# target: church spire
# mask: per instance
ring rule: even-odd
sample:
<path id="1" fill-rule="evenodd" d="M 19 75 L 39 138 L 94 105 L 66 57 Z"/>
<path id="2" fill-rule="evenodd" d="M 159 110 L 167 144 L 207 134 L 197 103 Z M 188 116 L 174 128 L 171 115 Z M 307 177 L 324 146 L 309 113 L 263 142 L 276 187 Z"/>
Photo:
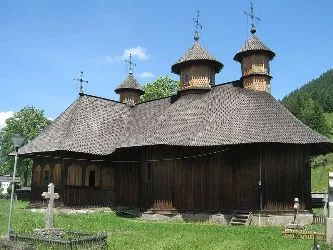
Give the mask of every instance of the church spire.
<path id="1" fill-rule="evenodd" d="M 250 10 L 248 11 L 244 11 L 245 15 L 251 18 L 252 21 L 251 26 L 251 33 L 254 34 L 256 33 L 256 30 L 254 22 L 256 21 L 260 21 L 260 18 L 256 16 L 255 17 L 254 11 L 253 2 L 251 2 Z"/>
<path id="2" fill-rule="evenodd" d="M 251 31 L 252 35 L 245 43 L 245 44 L 234 57 L 234 60 L 238 61 L 241 65 L 242 76 L 241 77 L 241 83 L 243 88 L 251 89 L 259 91 L 264 91 L 270 93 L 271 89 L 270 84 L 271 77 L 270 72 L 270 66 L 269 61 L 273 59 L 276 54 L 270 49 L 255 35 L 256 29 L 254 23 L 255 20 L 259 21 L 260 19 L 254 15 L 253 5 L 251 1 L 250 11 L 244 13 L 252 19 Z"/>
<path id="3" fill-rule="evenodd" d="M 196 92 L 202 92 L 209 91 L 212 85 L 215 85 L 215 74 L 219 73 L 223 67 L 223 64 L 220 62 L 199 44 L 199 29 L 202 29 L 202 25 L 199 21 L 199 11 L 197 11 L 196 18 L 192 18 L 195 24 L 195 28 L 194 39 L 195 41 L 193 45 L 176 63 L 171 66 L 171 72 L 179 75 L 181 84 L 181 91 L 187 91 L 191 93 Z"/>
<path id="4" fill-rule="evenodd" d="M 140 95 L 144 94 L 144 92 L 140 85 L 134 77 L 133 74 L 134 66 L 137 66 L 136 65 L 132 60 L 132 56 L 130 53 L 128 61 L 126 58 L 125 62 L 129 64 L 129 74 L 127 78 L 115 89 L 115 92 L 120 95 L 120 102 L 125 103 L 132 106 L 140 102 Z"/>
<path id="5" fill-rule="evenodd" d="M 196 18 L 193 18 L 194 24 L 195 22 L 195 27 L 194 40 L 197 42 L 199 39 L 199 29 L 202 29 L 202 25 L 199 22 L 199 10 L 197 10 L 197 14 Z"/>

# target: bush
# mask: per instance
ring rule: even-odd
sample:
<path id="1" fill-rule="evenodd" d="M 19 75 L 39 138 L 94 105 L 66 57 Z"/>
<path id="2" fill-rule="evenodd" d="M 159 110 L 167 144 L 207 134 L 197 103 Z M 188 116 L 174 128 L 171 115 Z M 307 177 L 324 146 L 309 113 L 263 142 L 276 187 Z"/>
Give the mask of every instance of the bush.
<path id="1" fill-rule="evenodd" d="M 327 157 L 323 155 L 320 155 L 311 159 L 311 166 L 312 168 L 325 167 L 328 163 Z"/>

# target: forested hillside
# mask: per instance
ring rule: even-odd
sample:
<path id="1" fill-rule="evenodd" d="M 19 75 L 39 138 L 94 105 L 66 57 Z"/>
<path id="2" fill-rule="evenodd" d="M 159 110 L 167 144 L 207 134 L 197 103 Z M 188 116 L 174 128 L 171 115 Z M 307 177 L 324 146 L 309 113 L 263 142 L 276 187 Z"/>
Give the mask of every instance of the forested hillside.
<path id="1" fill-rule="evenodd" d="M 311 81 L 300 88 L 290 93 L 290 94 L 283 98 L 282 104 L 298 118 L 304 123 L 318 132 L 333 139 L 333 70 L 329 70 L 323 74 L 318 78 Z M 323 156 L 319 156 L 312 159 L 311 164 L 312 169 L 311 172 L 312 192 L 327 192 L 328 173 L 333 171 L 333 153 Z"/>
<path id="2" fill-rule="evenodd" d="M 318 132 L 329 137 L 333 138 L 333 70 L 331 69 L 324 73 L 319 78 L 315 79 L 304 85 L 301 88 L 294 91 L 282 99 L 282 104 L 289 110 L 299 119 L 304 123 Z"/>

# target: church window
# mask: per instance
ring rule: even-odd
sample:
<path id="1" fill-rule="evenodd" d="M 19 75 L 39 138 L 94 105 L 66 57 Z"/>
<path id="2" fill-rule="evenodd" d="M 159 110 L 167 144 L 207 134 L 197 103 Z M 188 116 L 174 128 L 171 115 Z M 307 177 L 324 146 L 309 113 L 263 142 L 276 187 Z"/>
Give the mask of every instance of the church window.
<path id="1" fill-rule="evenodd" d="M 35 167 L 33 177 L 33 183 L 39 185 L 41 184 L 41 169 L 40 165 L 39 165 Z"/>
<path id="2" fill-rule="evenodd" d="M 50 180 L 50 168 L 48 164 L 44 166 L 43 175 L 43 184 L 49 184 Z"/>
<path id="3" fill-rule="evenodd" d="M 89 174 L 89 186 L 95 186 L 95 171 L 90 171 Z"/>
<path id="4" fill-rule="evenodd" d="M 60 164 L 56 164 L 54 168 L 53 169 L 52 176 L 52 180 L 53 184 L 57 185 L 61 184 L 61 166 Z"/>
<path id="5" fill-rule="evenodd" d="M 115 176 L 114 168 L 110 167 L 105 167 L 102 172 L 101 179 L 101 185 L 102 189 L 110 190 L 114 190 L 115 186 L 115 180 L 114 182 Z"/>
<path id="6" fill-rule="evenodd" d="M 209 77 L 210 83 L 211 85 L 215 85 L 215 75 L 212 71 L 210 74 L 209 72 Z"/>
<path id="7" fill-rule="evenodd" d="M 82 185 L 82 168 L 80 166 L 76 165 L 72 164 L 74 165 L 72 165 L 68 167 L 67 180 L 67 185 L 80 186 Z"/>
<path id="8" fill-rule="evenodd" d="M 96 187 L 100 186 L 99 185 L 99 168 L 95 165 L 89 165 L 85 170 L 85 186 Z"/>
<path id="9" fill-rule="evenodd" d="M 183 83 L 184 85 L 188 85 L 189 83 L 189 73 L 185 72 L 183 75 Z"/>

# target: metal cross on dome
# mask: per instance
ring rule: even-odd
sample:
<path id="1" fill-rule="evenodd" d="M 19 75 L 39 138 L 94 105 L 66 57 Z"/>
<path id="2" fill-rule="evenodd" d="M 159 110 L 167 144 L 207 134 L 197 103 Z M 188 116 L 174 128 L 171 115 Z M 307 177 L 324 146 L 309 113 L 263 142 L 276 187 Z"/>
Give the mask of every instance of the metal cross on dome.
<path id="1" fill-rule="evenodd" d="M 83 83 L 88 83 L 88 81 L 84 80 L 83 79 L 84 74 L 82 70 L 81 70 L 80 74 L 80 78 L 74 78 L 74 80 L 79 82 L 80 83 L 79 92 L 80 95 L 83 94 Z"/>
<path id="2" fill-rule="evenodd" d="M 194 40 L 197 41 L 199 40 L 199 34 L 198 32 L 199 28 L 202 29 L 202 26 L 200 22 L 199 24 L 199 10 L 197 10 L 197 14 L 196 18 L 193 18 L 193 20 L 195 24 L 195 29 Z"/>
<path id="3" fill-rule="evenodd" d="M 255 15 L 254 13 L 253 2 L 251 2 L 251 6 L 249 11 L 244 11 L 245 15 L 251 18 L 252 20 L 251 28 L 251 32 L 253 35 L 256 31 L 256 29 L 254 23 L 256 21 L 260 21 L 260 18 L 256 16 Z"/>
<path id="4" fill-rule="evenodd" d="M 129 60 L 125 60 L 125 62 L 129 64 L 129 74 L 133 74 L 134 67 L 137 65 L 133 62 L 132 61 L 132 56 L 130 53 L 129 58 Z"/>

